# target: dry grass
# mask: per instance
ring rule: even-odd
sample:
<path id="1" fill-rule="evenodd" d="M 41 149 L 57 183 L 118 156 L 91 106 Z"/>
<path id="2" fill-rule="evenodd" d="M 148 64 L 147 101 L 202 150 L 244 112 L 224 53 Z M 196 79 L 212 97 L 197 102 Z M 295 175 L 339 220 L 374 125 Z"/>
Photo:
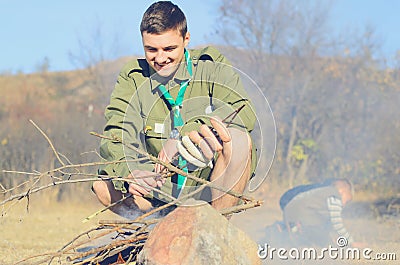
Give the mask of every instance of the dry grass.
<path id="1" fill-rule="evenodd" d="M 99 219 L 119 219 L 116 215 L 109 212 L 104 213 L 87 223 L 82 223 L 83 219 L 101 208 L 93 196 L 88 196 L 83 202 L 48 203 L 41 199 L 45 194 L 40 196 L 32 196 L 30 204 L 30 211 L 26 213 L 26 199 L 6 212 L 4 216 L 0 217 L 0 265 L 13 264 L 21 259 L 38 254 L 56 251 L 77 235 L 96 225 Z M 379 264 L 398 264 L 400 257 L 400 223 L 398 219 L 380 221 L 360 215 L 346 218 L 346 225 L 356 239 L 363 242 L 375 252 L 397 253 L 397 261 L 379 261 Z M 258 208 L 251 209 L 246 212 L 233 216 L 232 222 L 250 235 L 256 241 L 262 245 L 265 234 L 265 228 L 281 218 L 281 213 L 278 206 L 279 192 L 272 192 L 264 191 L 264 205 Z M 378 264 L 375 262 L 367 262 L 363 259 L 363 264 Z M 323 264 L 331 264 L 332 260 L 323 262 Z M 346 264 L 357 264 L 355 260 Z M 284 264 L 291 264 L 289 261 Z"/>
<path id="2" fill-rule="evenodd" d="M 103 214 L 86 223 L 81 221 L 94 212 L 100 209 L 101 206 L 93 198 L 83 203 L 74 202 L 70 203 L 43 203 L 39 196 L 31 198 L 29 212 L 26 211 L 26 200 L 19 203 L 6 212 L 0 219 L 0 265 L 12 264 L 24 258 L 43 253 L 53 252 L 58 250 L 77 235 L 96 225 L 99 219 L 117 219 L 116 215 L 109 212 Z M 31 263 L 22 263 L 26 265 Z"/>

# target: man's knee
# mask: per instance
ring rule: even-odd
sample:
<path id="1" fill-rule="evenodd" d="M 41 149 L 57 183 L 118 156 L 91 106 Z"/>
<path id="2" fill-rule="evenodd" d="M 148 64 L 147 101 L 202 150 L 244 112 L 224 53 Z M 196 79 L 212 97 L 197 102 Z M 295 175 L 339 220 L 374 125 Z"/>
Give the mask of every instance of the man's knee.
<path id="1" fill-rule="evenodd" d="M 101 203 L 106 206 L 110 205 L 111 203 L 111 194 L 109 181 L 98 180 L 98 181 L 93 182 L 92 189 Z"/>
<path id="2" fill-rule="evenodd" d="M 98 196 L 100 196 L 98 195 L 104 193 L 105 189 L 107 185 L 106 185 L 105 181 L 99 180 L 98 181 L 94 181 L 92 185 L 92 189 L 94 193 Z"/>

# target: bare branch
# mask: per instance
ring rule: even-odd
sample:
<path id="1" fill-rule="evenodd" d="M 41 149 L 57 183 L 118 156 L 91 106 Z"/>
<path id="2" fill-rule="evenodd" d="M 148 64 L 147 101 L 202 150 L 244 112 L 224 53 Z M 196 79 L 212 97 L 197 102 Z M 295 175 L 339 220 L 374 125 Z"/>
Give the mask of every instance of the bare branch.
<path id="1" fill-rule="evenodd" d="M 56 151 L 54 146 L 50 139 L 49 138 L 39 126 L 37 125 L 36 124 L 33 120 L 29 120 L 40 133 L 42 134 L 49 144 L 58 161 L 64 166 L 66 165 L 64 163 L 59 156 L 58 152 Z"/>
<path id="2" fill-rule="evenodd" d="M 179 168 L 174 166 L 169 163 L 164 162 L 142 150 L 131 145 L 126 144 L 122 140 L 117 137 L 110 137 L 96 133 L 97 132 L 91 132 L 91 134 L 100 138 L 116 141 L 122 144 L 126 147 L 146 157 L 152 161 L 158 163 L 162 165 L 170 171 L 174 172 L 181 175 L 196 181 L 202 184 L 208 185 L 211 188 L 224 192 L 228 194 L 236 197 L 245 201 L 253 201 L 254 199 L 243 194 L 230 190 L 221 187 L 201 178 L 192 175 L 185 172 Z"/>
<path id="3" fill-rule="evenodd" d="M 89 178 L 87 179 L 67 180 L 59 181 L 55 182 L 42 186 L 29 190 L 25 192 L 10 196 L 10 197 L 1 202 L 0 201 L 0 205 L 3 205 L 7 203 L 8 202 L 15 200 L 20 200 L 30 195 L 49 188 L 58 185 L 74 183 L 78 183 L 94 181 L 100 179 L 98 178 Z"/>
<path id="4" fill-rule="evenodd" d="M 102 213 L 118 204 L 122 203 L 124 201 L 129 198 L 132 198 L 133 196 L 133 194 L 128 194 L 128 195 L 113 203 L 112 203 L 106 207 L 105 207 L 91 215 L 85 218 L 82 222 L 85 223 L 87 222 L 94 217 Z"/>
<path id="5" fill-rule="evenodd" d="M 72 164 L 68 158 L 58 152 L 46 134 L 35 124 L 31 121 L 47 140 L 62 166 L 43 172 L 29 172 L 5 170 L 2 172 L 9 173 L 20 174 L 34 176 L 34 179 L 18 185 L 18 187 L 32 183 L 27 190 L 21 193 L 13 195 L 0 203 L 0 206 L 12 201 L 16 202 L 24 198 L 28 199 L 27 208 L 29 205 L 29 199 L 30 195 L 55 186 L 67 184 L 89 182 L 99 180 L 109 180 L 116 179 L 130 183 L 136 181 L 131 178 L 122 178 L 118 176 L 112 176 L 81 172 L 80 169 L 93 166 L 141 161 L 142 160 L 150 160 L 156 163 L 160 163 L 170 171 L 164 174 L 150 174 L 156 176 L 165 178 L 170 177 L 176 173 L 181 174 L 202 184 L 197 189 L 179 198 L 175 198 L 157 188 L 148 187 L 163 195 L 171 201 L 140 216 L 134 220 L 124 221 L 108 221 L 99 222 L 98 226 L 82 233 L 74 238 L 58 251 L 53 253 L 46 253 L 32 256 L 15 263 L 18 264 L 31 260 L 41 258 L 42 259 L 30 264 L 41 264 L 47 261 L 50 265 L 56 258 L 60 262 L 65 260 L 69 262 L 73 261 L 77 264 L 85 264 L 88 262 L 95 264 L 102 261 L 107 258 L 131 247 L 129 260 L 134 260 L 137 254 L 141 249 L 147 239 L 150 229 L 150 225 L 156 224 L 160 219 L 145 219 L 155 213 L 171 206 L 178 206 L 184 204 L 185 201 L 205 188 L 208 187 L 219 190 L 243 200 L 243 205 L 239 205 L 231 208 L 222 210 L 221 213 L 226 215 L 246 210 L 255 207 L 260 206 L 262 202 L 256 201 L 242 194 L 237 193 L 218 186 L 206 180 L 201 179 L 186 173 L 180 169 L 168 163 L 165 163 L 157 158 L 133 146 L 127 145 L 117 138 L 111 138 L 95 133 L 91 134 L 98 137 L 117 141 L 140 154 L 144 156 L 143 158 L 127 160 L 96 162 L 77 164 Z M 82 247 L 91 242 L 102 237 L 111 235 L 113 232 L 122 235 L 122 239 L 113 239 L 111 243 L 82 252 L 77 250 L 78 247 Z M 134 195 L 130 194 L 123 198 L 89 216 L 82 221 L 85 222 L 116 205 L 133 196 Z M 38 182 L 45 177 L 49 177 L 50 183 L 37 187 Z M 59 178 L 54 174 L 60 174 L 69 178 L 67 179 Z M 0 183 L 0 187 L 7 192 L 17 188 L 17 186 L 7 191 Z M 71 179 L 72 176 L 83 176 L 83 178 L 75 179 Z M 86 240 L 82 236 L 87 236 Z M 75 172 L 68 173 L 70 170 Z"/>
<path id="6" fill-rule="evenodd" d="M 6 189 L 5 188 L 1 183 L 0 181 L 0 188 L 3 190 L 2 193 L 3 191 L 6 192 Z"/>

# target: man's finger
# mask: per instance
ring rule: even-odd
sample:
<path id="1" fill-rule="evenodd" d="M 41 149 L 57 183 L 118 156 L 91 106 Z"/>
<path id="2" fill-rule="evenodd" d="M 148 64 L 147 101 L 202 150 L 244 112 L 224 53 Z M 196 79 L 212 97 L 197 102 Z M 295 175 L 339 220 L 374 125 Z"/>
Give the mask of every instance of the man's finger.
<path id="1" fill-rule="evenodd" d="M 144 188 L 139 185 L 134 183 L 130 183 L 129 188 L 129 192 L 134 195 L 141 196 L 141 197 L 145 195 L 149 194 L 149 191 L 148 191 Z"/>
<path id="2" fill-rule="evenodd" d="M 181 142 L 177 142 L 177 147 L 178 151 L 182 157 L 184 157 L 186 161 L 200 168 L 203 168 L 207 166 L 205 163 L 197 159 L 190 154 L 182 144 Z"/>
<path id="3" fill-rule="evenodd" d="M 160 152 L 159 157 L 158 155 L 158 159 L 162 161 L 163 162 L 169 163 L 170 162 L 168 158 L 165 154 L 164 152 Z M 158 163 L 156 163 L 155 166 L 155 172 L 157 173 L 161 173 L 163 171 L 164 167 L 162 164 Z"/>
<path id="4" fill-rule="evenodd" d="M 161 164 L 157 163 L 155 165 L 154 171 L 155 173 L 159 173 L 162 171 L 162 167 Z M 161 160 L 161 158 L 159 157 L 157 158 Z"/>
<path id="5" fill-rule="evenodd" d="M 218 152 L 222 151 L 223 147 L 214 134 L 210 129 L 208 126 L 203 124 L 200 128 L 200 131 L 204 138 L 206 138 L 209 143 L 211 148 L 215 151 Z"/>
<path id="6" fill-rule="evenodd" d="M 197 131 L 192 131 L 189 133 L 189 137 L 192 142 L 198 145 L 200 144 L 200 143 L 203 139 Z"/>
<path id="7" fill-rule="evenodd" d="M 215 130 L 218 134 L 220 138 L 223 142 L 227 142 L 231 141 L 231 137 L 229 132 L 227 128 L 220 119 L 215 117 L 211 117 L 210 120 L 211 124 Z"/>
<path id="8" fill-rule="evenodd" d="M 161 167 L 159 166 L 162 166 L 158 163 L 155 163 L 154 167 L 154 171 L 157 173 L 160 173 L 161 171 Z M 159 153 L 157 158 L 160 160 L 162 160 L 161 152 Z"/>
<path id="9" fill-rule="evenodd" d="M 206 163 L 206 160 L 202 153 L 200 151 L 194 144 L 190 139 L 189 136 L 183 136 L 182 139 L 182 143 L 184 146 L 188 151 L 191 155 L 202 162 Z"/>
<path id="10" fill-rule="evenodd" d="M 167 164 L 171 162 L 177 151 L 176 150 L 176 141 L 178 140 L 169 139 L 163 144 L 163 148 L 161 150 L 158 155 L 158 159 Z M 154 168 L 156 173 L 161 173 L 164 169 L 165 167 L 159 163 L 156 163 Z"/>
<path id="11" fill-rule="evenodd" d="M 198 145 L 201 151 L 207 160 L 211 160 L 214 156 L 214 153 L 212 149 L 204 138 L 196 131 L 192 131 L 189 133 L 189 137 L 192 142 Z"/>
<path id="12" fill-rule="evenodd" d="M 150 191 L 152 186 L 153 188 L 157 186 L 157 183 L 155 179 L 155 176 L 151 176 L 147 177 L 148 176 L 144 176 L 139 180 L 141 180 L 147 190 L 148 188 Z M 146 187 L 146 185 L 148 186 L 150 187 Z"/>
<path id="13" fill-rule="evenodd" d="M 156 182 L 158 187 L 160 187 L 161 188 L 163 184 L 161 180 L 157 180 Z"/>

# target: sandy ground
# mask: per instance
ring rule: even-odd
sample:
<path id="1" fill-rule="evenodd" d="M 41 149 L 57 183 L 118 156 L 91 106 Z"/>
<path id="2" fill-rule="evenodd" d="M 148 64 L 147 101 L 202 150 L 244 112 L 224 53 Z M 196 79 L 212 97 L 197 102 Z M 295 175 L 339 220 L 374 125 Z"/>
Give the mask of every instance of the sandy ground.
<path id="1" fill-rule="evenodd" d="M 104 213 L 88 222 L 83 224 L 82 220 L 101 208 L 94 198 L 88 200 L 83 203 L 44 203 L 38 198 L 32 197 L 30 201 L 29 213 L 26 209 L 26 200 L 21 201 L 9 209 L 10 205 L 0 208 L 2 215 L 0 219 L 0 265 L 13 264 L 29 256 L 57 251 L 77 235 L 96 225 L 99 219 L 119 219 L 110 212 Z M 400 222 L 398 217 L 379 221 L 374 218 L 356 214 L 358 212 L 354 208 L 350 208 L 345 214 L 345 221 L 348 228 L 352 233 L 357 241 L 361 241 L 375 253 L 395 253 L 397 261 L 368 261 L 364 260 L 356 261 L 343 260 L 335 263 L 332 259 L 326 259 L 315 262 L 300 260 L 288 260 L 284 262 L 276 258 L 272 260 L 267 258 L 263 263 L 268 264 L 353 264 L 361 262 L 361 264 L 400 264 Z M 281 213 L 278 206 L 278 192 L 260 198 L 264 201 L 263 206 L 233 216 L 231 222 L 249 234 L 251 238 L 261 245 L 266 244 L 266 227 L 281 219 Z M 32 264 L 27 261 L 21 264 Z"/>

